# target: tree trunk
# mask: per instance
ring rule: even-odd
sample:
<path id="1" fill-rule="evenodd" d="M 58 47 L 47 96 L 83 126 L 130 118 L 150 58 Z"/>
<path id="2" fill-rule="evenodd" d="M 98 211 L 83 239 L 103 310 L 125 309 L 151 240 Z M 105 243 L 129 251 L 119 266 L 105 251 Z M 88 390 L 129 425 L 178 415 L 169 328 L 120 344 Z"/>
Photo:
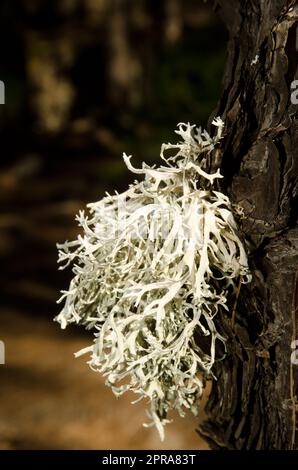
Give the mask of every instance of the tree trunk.
<path id="1" fill-rule="evenodd" d="M 218 362 L 215 372 L 216 377 L 206 409 L 207 419 L 199 431 L 209 442 L 212 448 L 245 449 L 297 449 L 297 376 L 298 366 L 291 362 L 293 341 L 297 339 L 297 291 L 298 241 L 297 212 L 294 206 L 298 191 L 297 182 L 297 150 L 298 146 L 297 105 L 291 102 L 291 84 L 295 78 L 296 68 L 296 31 L 298 15 L 298 7 L 295 1 L 277 0 L 218 0 L 216 8 L 225 22 L 230 34 L 228 58 L 224 78 L 222 98 L 216 112 L 225 120 L 225 138 L 216 158 L 213 162 L 213 168 L 220 166 L 225 177 L 224 190 L 230 197 L 232 202 L 242 206 L 245 216 L 240 223 L 241 229 L 250 246 L 250 262 L 253 278 L 251 283 L 242 287 L 237 300 L 235 322 L 225 314 L 220 314 L 217 320 L 222 332 L 227 339 L 227 354 L 224 360 Z"/>

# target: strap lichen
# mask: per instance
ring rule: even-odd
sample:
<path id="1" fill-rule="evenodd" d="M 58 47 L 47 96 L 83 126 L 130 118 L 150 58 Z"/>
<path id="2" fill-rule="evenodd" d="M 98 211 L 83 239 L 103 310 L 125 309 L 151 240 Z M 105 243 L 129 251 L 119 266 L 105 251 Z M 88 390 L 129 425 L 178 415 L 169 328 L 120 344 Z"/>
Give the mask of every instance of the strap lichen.
<path id="1" fill-rule="evenodd" d="M 176 409 L 182 417 L 189 408 L 196 415 L 205 378 L 212 376 L 212 367 L 216 359 L 216 341 L 225 344 L 225 340 L 217 330 L 214 319 L 220 308 L 228 311 L 228 299 L 236 291 L 239 281 L 247 283 L 250 279 L 246 252 L 238 233 L 229 198 L 214 188 L 216 180 L 222 177 L 219 171 L 208 174 L 208 160 L 222 136 L 223 122 L 219 117 L 211 122 L 217 129 L 214 137 L 190 124 L 179 123 L 177 132 L 181 140 L 175 144 L 162 144 L 161 157 L 165 165 L 158 168 L 144 164 L 140 170 L 131 165 L 131 157 L 124 154 L 124 160 L 130 171 L 143 176 L 143 180 L 134 182 L 123 194 L 108 195 L 98 202 L 88 204 L 88 215 L 82 210 L 76 218 L 83 231 L 76 240 L 59 245 L 59 261 L 63 267 L 72 264 L 73 278 L 67 291 L 62 291 L 63 308 L 57 319 L 63 328 L 73 321 L 93 331 L 94 343 L 77 354 L 90 353 L 90 367 L 103 374 L 107 384 L 117 396 L 131 389 L 140 399 L 147 398 L 150 404 L 148 412 L 150 421 L 146 426 L 155 425 L 162 440 L 170 409 Z M 209 338 L 207 350 L 199 341 L 205 337 Z"/>

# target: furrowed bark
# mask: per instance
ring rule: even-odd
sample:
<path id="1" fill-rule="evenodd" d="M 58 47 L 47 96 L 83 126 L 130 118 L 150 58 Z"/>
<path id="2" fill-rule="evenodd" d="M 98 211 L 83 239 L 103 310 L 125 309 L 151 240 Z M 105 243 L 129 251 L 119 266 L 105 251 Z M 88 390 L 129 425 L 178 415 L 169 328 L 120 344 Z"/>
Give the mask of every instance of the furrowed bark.
<path id="1" fill-rule="evenodd" d="M 235 311 L 235 325 L 225 313 L 218 316 L 218 326 L 227 339 L 227 354 L 224 360 L 217 363 L 215 370 L 216 377 L 206 409 L 207 418 L 198 431 L 208 440 L 212 448 L 243 449 L 298 449 L 297 418 L 298 366 L 291 363 L 291 341 L 298 339 L 297 326 L 297 283 L 298 253 L 297 202 L 298 146 L 297 105 L 291 103 L 291 83 L 297 76 L 296 32 L 298 15 L 298 6 L 295 1 L 275 0 L 252 0 L 248 1 L 223 0 L 216 2 L 216 9 L 227 26 L 230 36 L 226 69 L 224 77 L 222 98 L 215 113 L 224 119 L 226 132 L 222 147 L 213 162 L 214 169 L 220 166 L 225 177 L 224 190 L 235 204 L 242 206 L 246 217 L 239 223 L 250 248 L 250 262 L 253 278 L 251 283 L 241 287 Z"/>

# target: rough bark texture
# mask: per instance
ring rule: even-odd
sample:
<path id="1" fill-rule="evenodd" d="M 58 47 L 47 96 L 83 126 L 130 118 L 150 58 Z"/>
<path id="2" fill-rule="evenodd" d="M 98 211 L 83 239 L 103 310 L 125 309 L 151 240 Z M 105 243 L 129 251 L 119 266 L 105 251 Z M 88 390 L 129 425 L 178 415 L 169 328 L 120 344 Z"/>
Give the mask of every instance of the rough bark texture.
<path id="1" fill-rule="evenodd" d="M 198 431 L 208 439 L 211 447 L 234 449 L 297 449 L 297 376 L 298 366 L 291 364 L 291 341 L 298 338 L 297 328 L 297 286 L 298 244 L 297 211 L 297 154 L 298 142 L 297 119 L 297 105 L 291 104 L 291 82 L 295 79 L 297 55 L 296 48 L 296 34 L 298 7 L 295 1 L 275 0 L 221 0 L 216 3 L 216 9 L 222 17 L 230 33 L 229 52 L 224 80 L 223 95 L 216 114 L 222 116 L 226 125 L 226 135 L 213 167 L 220 166 L 225 176 L 225 190 L 234 202 L 243 207 L 245 216 L 240 225 L 250 247 L 250 261 L 253 277 L 252 283 L 241 288 L 237 302 L 235 324 L 223 313 L 218 319 L 219 325 L 227 339 L 227 354 L 223 362 L 218 362 L 215 372 L 218 380 L 214 381 L 211 394 L 207 407 L 207 420 Z"/>

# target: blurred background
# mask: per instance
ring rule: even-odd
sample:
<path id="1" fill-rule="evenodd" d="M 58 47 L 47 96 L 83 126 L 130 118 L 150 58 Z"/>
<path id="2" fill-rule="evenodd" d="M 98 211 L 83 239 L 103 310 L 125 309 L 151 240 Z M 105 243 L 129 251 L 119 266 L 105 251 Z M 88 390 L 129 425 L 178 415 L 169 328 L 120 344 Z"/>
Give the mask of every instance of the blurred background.
<path id="1" fill-rule="evenodd" d="M 57 253 L 55 244 L 77 236 L 78 232 L 74 217 L 88 202 L 101 199 L 105 191 L 123 190 L 136 178 L 127 171 L 122 159 L 122 151 L 133 155 L 133 165 L 158 163 L 161 142 L 175 141 L 174 128 L 182 121 L 205 125 L 219 98 L 227 45 L 227 33 L 212 8 L 212 1 L 194 0 L 0 0 L 0 78 L 5 84 L 5 105 L 0 105 L 0 205 L 0 254 L 1 264 L 0 339 L 6 343 L 6 364 L 0 366 L 0 449 L 181 449 L 208 448 L 195 432 L 199 418 L 177 418 L 167 427 L 165 443 L 161 443 L 155 430 L 142 428 L 145 404 L 131 405 L 131 395 L 116 399 L 101 377 L 88 369 L 83 358 L 74 360 L 72 353 L 91 343 L 85 331 L 74 327 L 62 332 L 52 320 L 59 310 L 56 304 L 60 289 L 66 288 L 71 277 L 71 272 L 57 272 Z"/>

